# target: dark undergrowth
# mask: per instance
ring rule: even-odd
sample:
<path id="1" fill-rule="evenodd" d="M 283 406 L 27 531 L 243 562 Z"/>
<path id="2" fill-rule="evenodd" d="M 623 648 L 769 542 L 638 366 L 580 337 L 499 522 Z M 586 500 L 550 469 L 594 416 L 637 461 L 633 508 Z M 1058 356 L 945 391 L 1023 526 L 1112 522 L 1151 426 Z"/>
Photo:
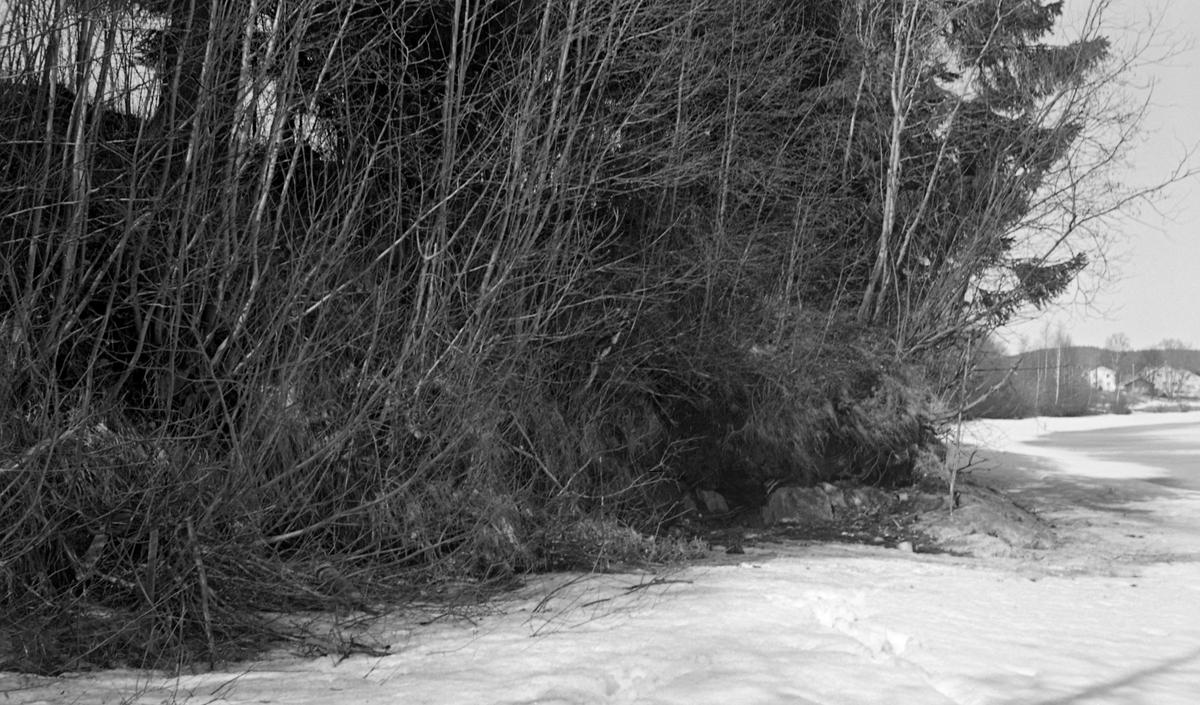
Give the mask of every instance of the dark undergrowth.
<path id="1" fill-rule="evenodd" d="M 593 386 L 538 383 L 556 358 L 510 355 L 498 381 L 473 368 L 475 386 L 457 385 L 447 365 L 432 404 L 389 410 L 378 393 L 344 395 L 343 387 L 324 384 L 284 391 L 241 392 L 225 416 L 242 420 L 239 433 L 195 419 L 192 434 L 182 433 L 183 421 L 152 423 L 125 404 L 87 402 L 77 390 L 51 414 L 50 400 L 31 395 L 22 407 L 8 407 L 4 486 L 4 611 L 0 621 L 2 667 L 46 673 L 123 665 L 169 669 L 248 657 L 285 635 L 263 624 L 263 614 L 349 610 L 390 611 L 445 598 L 447 609 L 496 594 L 530 571 L 603 569 L 681 561 L 703 551 L 702 536 L 673 528 L 679 493 L 708 488 L 724 492 L 740 507 L 763 503 L 771 487 L 839 480 L 895 485 L 909 481 L 914 453 L 931 440 L 923 398 L 910 374 L 871 350 L 856 328 L 827 329 L 824 350 L 777 338 L 771 350 L 754 349 L 752 331 L 742 331 L 741 344 L 665 351 L 633 327 L 630 346 L 645 351 L 641 368 L 614 354 L 610 361 L 627 368 Z M 814 338 L 804 318 L 795 322 L 795 341 Z M 686 362 L 696 367 L 664 380 L 663 370 Z"/>

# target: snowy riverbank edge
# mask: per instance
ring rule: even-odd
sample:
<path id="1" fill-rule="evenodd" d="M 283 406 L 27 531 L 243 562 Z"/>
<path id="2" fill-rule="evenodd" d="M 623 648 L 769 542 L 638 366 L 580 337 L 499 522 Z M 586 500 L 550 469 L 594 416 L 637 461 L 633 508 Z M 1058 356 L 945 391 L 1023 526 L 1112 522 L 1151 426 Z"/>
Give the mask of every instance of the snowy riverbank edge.
<path id="1" fill-rule="evenodd" d="M 980 559 L 841 545 L 774 546 L 749 550 L 739 563 L 691 567 L 666 574 L 544 575 L 485 614 L 418 625 L 410 617 L 340 628 L 341 636 L 389 646 L 388 656 L 308 659 L 285 655 L 196 675 L 169 677 L 128 670 L 51 679 L 0 674 L 0 694 L 11 703 L 382 703 L 588 704 L 592 703 L 969 704 L 1192 704 L 1200 686 L 1200 495 L 1143 482 L 1147 468 L 1109 466 L 1032 443 L 1052 432 L 1141 424 L 1200 424 L 1200 415 L 1155 415 L 972 423 L 969 440 L 987 446 L 975 475 L 1054 524 L 1062 545 L 1013 557 Z"/>

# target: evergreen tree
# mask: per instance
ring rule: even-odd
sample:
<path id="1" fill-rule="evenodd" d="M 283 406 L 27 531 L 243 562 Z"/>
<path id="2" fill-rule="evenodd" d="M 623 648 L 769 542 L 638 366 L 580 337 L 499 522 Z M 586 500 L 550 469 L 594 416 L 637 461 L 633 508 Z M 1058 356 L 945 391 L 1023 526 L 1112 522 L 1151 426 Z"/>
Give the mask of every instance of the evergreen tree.
<path id="1" fill-rule="evenodd" d="M 1091 82 L 1107 57 L 1108 45 L 1103 37 L 1089 37 L 1063 45 L 1050 44 L 1049 36 L 1062 11 L 1061 3 L 1018 0 L 954 2 L 899 0 L 888 5 L 893 14 L 872 16 L 874 43 L 888 60 L 867 84 L 879 94 L 890 93 L 890 101 L 881 98 L 877 134 L 885 135 L 893 156 L 888 164 L 877 158 L 883 178 L 877 255 L 858 310 L 862 320 L 891 321 L 903 347 L 928 348 L 962 335 L 969 327 L 1001 325 L 1024 305 L 1042 306 L 1060 294 L 1087 262 L 1086 253 L 1067 251 L 1070 232 L 1062 232 L 1048 248 L 1036 241 L 1037 230 L 1030 227 L 1047 205 L 1043 191 L 1064 186 L 1055 182 L 1088 121 L 1094 119 Z"/>

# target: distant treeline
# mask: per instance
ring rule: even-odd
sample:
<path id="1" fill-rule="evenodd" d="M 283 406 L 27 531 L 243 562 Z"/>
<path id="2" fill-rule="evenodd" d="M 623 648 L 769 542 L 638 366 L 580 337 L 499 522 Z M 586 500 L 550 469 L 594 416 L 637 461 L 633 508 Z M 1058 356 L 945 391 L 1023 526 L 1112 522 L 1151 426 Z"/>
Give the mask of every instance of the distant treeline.
<path id="1" fill-rule="evenodd" d="M 1200 350 L 1156 349 L 1116 352 L 1092 346 L 1066 346 L 1043 348 L 1010 355 L 994 349 L 982 356 L 972 379 L 976 399 L 984 398 L 968 411 L 969 416 L 985 418 L 1021 418 L 1038 415 L 1053 416 L 1073 416 L 1102 411 L 1123 410 L 1126 400 L 1113 393 L 1097 388 L 1088 374 L 1101 366 L 1114 371 L 1116 384 L 1127 386 L 1131 380 L 1142 378 L 1148 370 L 1164 367 L 1195 372 L 1200 369 Z"/>

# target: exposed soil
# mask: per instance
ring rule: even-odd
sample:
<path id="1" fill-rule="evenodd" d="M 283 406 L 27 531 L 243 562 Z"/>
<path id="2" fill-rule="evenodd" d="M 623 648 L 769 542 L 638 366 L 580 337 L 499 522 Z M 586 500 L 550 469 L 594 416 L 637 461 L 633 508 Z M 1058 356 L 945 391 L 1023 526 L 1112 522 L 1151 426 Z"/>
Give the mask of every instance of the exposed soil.
<path id="1" fill-rule="evenodd" d="M 836 543 L 872 545 L 918 553 L 945 553 L 964 556 L 1017 556 L 1054 547 L 1058 543 L 1053 526 L 1020 501 L 1033 499 L 1024 493 L 994 487 L 986 479 L 965 479 L 956 486 L 953 512 L 948 491 L 930 492 L 914 487 L 896 491 L 884 491 L 869 487 L 843 487 L 844 493 L 870 498 L 861 505 L 835 509 L 832 520 L 781 523 L 763 528 L 737 517 L 712 517 L 698 523 L 697 532 L 711 543 L 714 550 L 738 555 L 747 546 L 784 543 L 801 544 Z"/>
<path id="2" fill-rule="evenodd" d="M 871 545 L 922 553 L 941 553 L 959 556 L 1017 558 L 1052 566 L 1055 571 L 1114 572 L 1149 560 L 1200 561 L 1200 537 L 1179 532 L 1184 519 L 1151 518 L 1141 504 L 1146 501 L 1171 502 L 1178 492 L 1153 482 L 1130 480 L 1105 480 L 1063 475 L 1035 458 L 982 449 L 974 458 L 972 469 L 962 475 L 956 488 L 954 508 L 951 512 L 948 492 L 933 493 L 916 488 L 886 492 L 872 488 L 843 488 L 845 492 L 865 492 L 876 501 L 834 512 L 833 520 L 803 523 L 784 523 L 758 529 L 730 517 L 711 517 L 696 524 L 696 532 L 708 540 L 716 553 L 727 552 L 735 559 L 744 548 L 786 544 L 812 545 L 834 543 Z"/>

